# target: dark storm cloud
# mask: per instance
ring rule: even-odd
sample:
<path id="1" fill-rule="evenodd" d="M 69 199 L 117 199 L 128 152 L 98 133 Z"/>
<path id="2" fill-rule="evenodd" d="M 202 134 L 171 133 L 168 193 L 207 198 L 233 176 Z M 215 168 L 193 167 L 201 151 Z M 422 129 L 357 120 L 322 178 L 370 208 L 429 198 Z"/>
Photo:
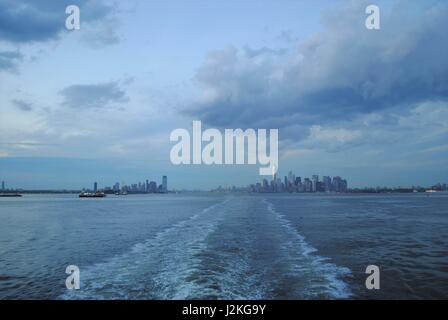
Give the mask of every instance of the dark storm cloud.
<path id="1" fill-rule="evenodd" d="M 31 111 L 32 109 L 32 104 L 29 102 L 19 99 L 16 99 L 12 100 L 13 105 L 19 109 L 23 111 Z"/>
<path id="2" fill-rule="evenodd" d="M 448 14 L 448 5 L 442 1 L 423 6 L 417 10 L 408 7 L 404 10 L 398 6 L 388 15 L 382 14 L 382 30 L 368 30 L 364 27 L 365 15 L 365 5 L 358 2 L 340 11 L 324 15 L 326 31 L 312 36 L 293 50 L 285 51 L 262 49 L 258 52 L 232 48 L 210 53 L 202 66 L 198 69 L 195 79 L 202 89 L 203 95 L 199 103 L 187 110 L 187 114 L 214 126 L 247 127 L 265 126 L 282 128 L 318 124 L 333 124 L 363 115 L 387 110 L 402 111 L 425 101 L 448 101 L 448 38 L 446 34 L 446 18 Z M 422 4 L 400 2 L 409 6 Z"/>
<path id="3" fill-rule="evenodd" d="M 120 88 L 118 83 L 114 82 L 109 83 L 89 85 L 74 85 L 67 87 L 60 91 L 60 93 L 64 98 L 63 105 L 74 108 L 84 109 L 85 108 L 103 108 L 115 103 L 123 103 L 129 100 L 124 90 Z"/>
<path id="4" fill-rule="evenodd" d="M 81 22 L 87 22 L 99 20 L 105 17 L 111 12 L 112 8 L 105 5 L 100 1 L 79 0 L 75 1 L 69 0 L 4 0 L 0 0 L 0 39 L 15 43 L 19 43 L 40 41 L 44 41 L 56 38 L 62 30 L 65 30 L 65 21 L 67 17 L 64 9 L 69 5 L 75 4 L 80 7 L 81 15 Z"/>
<path id="5" fill-rule="evenodd" d="M 15 71 L 17 67 L 17 63 L 23 60 L 23 56 L 19 52 L 13 51 L 0 51 L 0 71 Z"/>

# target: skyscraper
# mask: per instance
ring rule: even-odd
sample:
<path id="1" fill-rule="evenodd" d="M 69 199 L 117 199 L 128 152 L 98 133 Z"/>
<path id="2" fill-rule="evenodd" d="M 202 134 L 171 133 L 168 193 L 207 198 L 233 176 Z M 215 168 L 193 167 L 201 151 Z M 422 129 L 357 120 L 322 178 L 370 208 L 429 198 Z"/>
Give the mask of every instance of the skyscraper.
<path id="1" fill-rule="evenodd" d="M 269 190 L 269 183 L 267 179 L 263 179 L 263 192 L 268 192 Z"/>
<path id="2" fill-rule="evenodd" d="M 342 182 L 342 181 L 341 177 L 337 176 L 335 177 L 333 177 L 332 188 L 335 192 L 341 192 Z"/>
<path id="3" fill-rule="evenodd" d="M 98 186 L 97 182 L 94 182 L 94 183 L 93 191 L 96 192 L 97 192 L 98 188 Z"/>
<path id="4" fill-rule="evenodd" d="M 295 183 L 295 176 L 292 171 L 289 171 L 288 176 L 288 181 L 290 185 L 294 185 Z"/>
<path id="5" fill-rule="evenodd" d="M 154 181 L 150 181 L 149 186 L 149 191 L 150 193 L 154 193 L 157 192 L 157 183 Z"/>
<path id="6" fill-rule="evenodd" d="M 163 176 L 162 179 L 162 190 L 163 192 L 167 192 L 167 176 Z"/>
<path id="7" fill-rule="evenodd" d="M 312 178 L 312 192 L 317 192 L 318 190 L 318 186 L 319 176 L 317 175 L 313 175 Z"/>
<path id="8" fill-rule="evenodd" d="M 313 186 L 313 185 L 310 179 L 309 178 L 305 178 L 304 183 L 304 191 L 307 192 L 312 192 Z"/>
<path id="9" fill-rule="evenodd" d="M 1 190 L 4 191 L 5 189 L 5 181 L 2 181 Z"/>
<path id="10" fill-rule="evenodd" d="M 331 177 L 327 176 L 325 176 L 323 177 L 324 191 L 326 192 L 330 192 L 331 190 Z"/>
<path id="11" fill-rule="evenodd" d="M 340 192 L 347 192 L 348 188 L 348 185 L 347 180 L 343 179 L 341 182 L 341 185 Z"/>

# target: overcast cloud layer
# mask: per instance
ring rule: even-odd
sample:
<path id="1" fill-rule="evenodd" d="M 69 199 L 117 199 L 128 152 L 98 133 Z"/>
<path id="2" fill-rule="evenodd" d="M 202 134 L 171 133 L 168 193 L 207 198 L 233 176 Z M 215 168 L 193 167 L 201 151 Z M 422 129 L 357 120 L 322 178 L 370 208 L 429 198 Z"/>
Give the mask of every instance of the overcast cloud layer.
<path id="1" fill-rule="evenodd" d="M 172 1 L 157 4 L 141 1 L 117 3 L 89 0 L 75 1 L 81 8 L 82 26 L 80 31 L 70 32 L 64 29 L 66 1 L 0 0 L 0 158 L 19 158 L 112 159 L 134 172 L 161 174 L 165 172 L 176 177 L 178 187 L 187 187 L 197 169 L 174 167 L 169 163 L 169 131 L 181 127 L 190 128 L 192 120 L 201 120 L 207 127 L 230 128 L 280 128 L 280 173 L 292 170 L 301 175 L 319 174 L 342 175 L 355 185 L 434 183 L 446 179 L 448 154 L 448 41 L 446 30 L 447 1 L 377 1 L 382 10 L 380 30 L 367 30 L 364 26 L 366 1 L 327 1 L 283 3 L 233 2 L 205 4 Z M 219 173 L 209 185 L 204 179 L 194 187 L 211 187 L 221 183 L 244 184 L 258 180 L 255 167 L 246 174 Z M 20 174 L 15 174 L 10 161 L 0 172 L 10 180 L 26 181 Z M 34 165 L 25 168 L 33 175 Z"/>
<path id="2" fill-rule="evenodd" d="M 188 112 L 214 126 L 242 127 L 266 126 L 283 128 L 294 125 L 331 124 L 340 121 L 351 120 L 361 115 L 399 109 L 408 110 L 420 103 L 431 101 L 446 101 L 448 97 L 448 47 L 446 28 L 447 4 L 442 4 L 428 8 L 416 16 L 397 7 L 392 14 L 383 17 L 383 30 L 375 32 L 363 28 L 364 17 L 355 14 L 363 9 L 362 5 L 355 5 L 345 10 L 324 14 L 325 31 L 312 35 L 302 43 L 284 52 L 264 49 L 257 52 L 251 50 L 232 47 L 209 53 L 204 64 L 198 70 L 195 79 L 204 89 L 202 100 Z"/>

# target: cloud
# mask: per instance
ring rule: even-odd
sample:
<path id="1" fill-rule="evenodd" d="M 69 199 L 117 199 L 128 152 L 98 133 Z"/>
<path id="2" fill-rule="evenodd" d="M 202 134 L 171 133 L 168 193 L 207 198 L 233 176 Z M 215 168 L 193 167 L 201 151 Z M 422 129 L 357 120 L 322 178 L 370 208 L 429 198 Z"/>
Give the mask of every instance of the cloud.
<path id="1" fill-rule="evenodd" d="M 19 109 L 23 111 L 31 111 L 32 109 L 32 103 L 23 100 L 17 99 L 13 99 L 15 100 L 12 100 L 13 105 L 17 107 Z"/>
<path id="2" fill-rule="evenodd" d="M 442 145 L 436 146 L 423 150 L 423 152 L 443 152 L 448 151 L 448 144 L 444 144 L 446 145 Z"/>
<path id="3" fill-rule="evenodd" d="M 438 127 L 448 130 L 448 102 L 436 101 L 428 101 L 430 102 L 425 102 L 416 106 L 410 110 L 408 115 L 402 116 L 397 120 L 399 124 L 404 127 L 417 127 L 429 129 L 431 128 Z"/>
<path id="4" fill-rule="evenodd" d="M 291 158 L 304 157 L 312 155 L 315 153 L 315 150 L 311 149 L 307 149 L 295 148 L 290 149 L 288 148 L 283 151 L 281 155 L 282 158 Z"/>
<path id="5" fill-rule="evenodd" d="M 117 27 L 118 23 L 116 19 L 106 19 L 100 23 L 94 23 L 87 26 L 83 28 L 83 36 L 82 41 L 89 47 L 95 49 L 113 45 L 119 43 L 121 39 L 115 31 Z"/>
<path id="6" fill-rule="evenodd" d="M 305 145 L 309 145 L 310 147 L 317 146 L 331 152 L 335 152 L 354 145 L 359 142 L 362 137 L 361 131 L 357 130 L 351 130 L 343 128 L 324 128 L 318 125 L 314 125 L 310 127 L 310 132 L 308 138 L 304 142 Z"/>
<path id="7" fill-rule="evenodd" d="M 76 109 L 93 108 L 103 108 L 116 103 L 123 103 L 129 101 L 125 91 L 121 88 L 117 82 L 88 85 L 80 84 L 67 87 L 60 91 L 60 95 L 62 95 L 64 99 L 62 104 Z"/>
<path id="8" fill-rule="evenodd" d="M 8 71 L 12 72 L 16 71 L 17 65 L 17 63 L 22 62 L 23 58 L 22 54 L 17 51 L 0 51 L 0 71 Z"/>
<path id="9" fill-rule="evenodd" d="M 221 127 L 263 127 L 280 128 L 281 137 L 303 139 L 303 133 L 294 136 L 294 130 L 286 130 L 293 127 L 309 128 L 314 125 L 337 127 L 339 123 L 374 114 L 378 119 L 365 119 L 371 122 L 381 122 L 381 118 L 389 112 L 404 113 L 418 104 L 428 101 L 448 101 L 448 40 L 445 27 L 448 14 L 448 4 L 439 1 L 428 5 L 420 3 L 406 4 L 408 10 L 402 10 L 397 4 L 390 15 L 382 14 L 382 29 L 378 31 L 367 30 L 364 26 L 364 11 L 366 2 L 355 2 L 343 9 L 324 14 L 323 19 L 326 31 L 312 35 L 297 47 L 281 50 L 262 48 L 257 51 L 232 47 L 209 53 L 194 77 L 202 93 L 194 104 L 184 111 L 188 116 L 201 120 L 209 125 Z M 413 11 L 409 6 L 422 6 Z"/>
<path id="10" fill-rule="evenodd" d="M 285 53 L 287 51 L 284 49 L 274 49 L 266 47 L 263 47 L 258 49 L 254 49 L 248 46 L 246 46 L 242 49 L 244 49 L 245 53 L 246 56 L 250 58 L 254 58 L 258 56 L 265 55 L 281 55 Z"/>
<path id="11" fill-rule="evenodd" d="M 46 41 L 56 39 L 65 28 L 65 20 L 67 16 L 64 9 L 69 5 L 75 4 L 72 0 L 41 0 L 37 1 L 33 0 L 0 0 L 0 38 L 11 43 L 21 43 Z M 105 4 L 101 1 L 91 0 L 79 0 L 75 3 L 80 7 L 81 15 L 81 26 L 84 23 L 93 23 L 109 16 L 113 10 L 112 7 Z"/>

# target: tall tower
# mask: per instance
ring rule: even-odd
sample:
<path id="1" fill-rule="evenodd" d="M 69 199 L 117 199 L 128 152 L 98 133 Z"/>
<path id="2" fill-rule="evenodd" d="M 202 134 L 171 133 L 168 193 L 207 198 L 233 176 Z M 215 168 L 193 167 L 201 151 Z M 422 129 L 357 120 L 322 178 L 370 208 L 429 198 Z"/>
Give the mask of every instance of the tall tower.
<path id="1" fill-rule="evenodd" d="M 93 187 L 94 190 L 92 191 L 97 192 L 98 188 L 98 186 L 97 182 L 94 182 L 94 189 Z"/>
<path id="2" fill-rule="evenodd" d="M 5 189 L 5 181 L 2 181 L 1 188 L 2 191 L 6 190 Z"/>
<path id="3" fill-rule="evenodd" d="M 163 192 L 167 192 L 167 176 L 163 176 L 162 179 L 162 190 Z"/>
<path id="4" fill-rule="evenodd" d="M 327 176 L 324 176 L 323 179 L 324 187 L 324 191 L 326 192 L 330 192 L 331 190 L 331 177 Z"/>
<path id="5" fill-rule="evenodd" d="M 318 175 L 313 175 L 312 178 L 312 190 L 313 192 L 317 192 L 318 191 L 317 189 L 318 185 L 319 177 Z"/>
<path id="6" fill-rule="evenodd" d="M 292 171 L 289 171 L 288 176 L 288 180 L 289 184 L 293 185 L 295 182 L 295 176 Z"/>

